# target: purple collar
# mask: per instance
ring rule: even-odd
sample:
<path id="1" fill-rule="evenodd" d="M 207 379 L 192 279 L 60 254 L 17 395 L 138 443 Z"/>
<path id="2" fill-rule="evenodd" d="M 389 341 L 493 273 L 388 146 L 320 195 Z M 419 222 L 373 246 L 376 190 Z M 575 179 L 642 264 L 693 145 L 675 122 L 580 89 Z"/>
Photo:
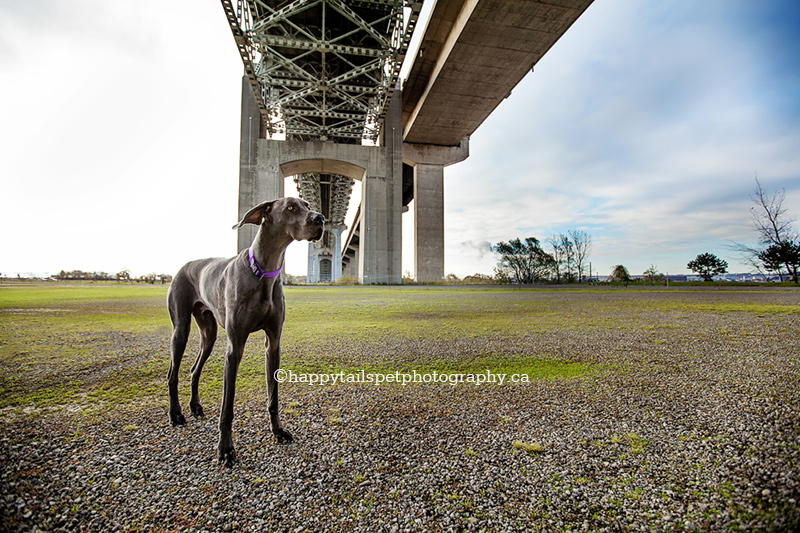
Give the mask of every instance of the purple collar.
<path id="1" fill-rule="evenodd" d="M 252 246 L 248 250 L 249 262 L 252 270 L 254 274 L 258 277 L 262 279 L 269 278 L 274 278 L 278 276 L 281 272 L 282 266 L 276 270 L 271 272 L 267 272 L 263 270 L 256 260 L 254 254 Z"/>

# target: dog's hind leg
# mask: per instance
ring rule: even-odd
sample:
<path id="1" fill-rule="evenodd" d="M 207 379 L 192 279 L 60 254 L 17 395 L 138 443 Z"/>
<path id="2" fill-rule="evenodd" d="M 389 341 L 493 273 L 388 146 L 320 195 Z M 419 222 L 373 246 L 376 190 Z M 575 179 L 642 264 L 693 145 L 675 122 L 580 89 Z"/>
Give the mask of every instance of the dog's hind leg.
<path id="1" fill-rule="evenodd" d="M 204 412 L 199 400 L 199 380 L 205 363 L 212 352 L 217 336 L 217 322 L 212 312 L 203 306 L 196 304 L 193 313 L 201 334 L 200 348 L 196 359 L 191 369 L 191 396 L 190 407 L 192 415 L 196 417 L 204 417 Z"/>
<path id="2" fill-rule="evenodd" d="M 176 284 L 174 280 L 168 295 L 168 305 L 170 317 L 173 325 L 173 330 L 171 338 L 171 357 L 168 375 L 168 383 L 170 399 L 170 408 L 169 413 L 171 425 L 175 426 L 187 424 L 181 409 L 178 392 L 178 387 L 180 364 L 186 348 L 191 326 L 191 302 L 187 303 L 187 299 L 181 297 L 180 282 Z"/>

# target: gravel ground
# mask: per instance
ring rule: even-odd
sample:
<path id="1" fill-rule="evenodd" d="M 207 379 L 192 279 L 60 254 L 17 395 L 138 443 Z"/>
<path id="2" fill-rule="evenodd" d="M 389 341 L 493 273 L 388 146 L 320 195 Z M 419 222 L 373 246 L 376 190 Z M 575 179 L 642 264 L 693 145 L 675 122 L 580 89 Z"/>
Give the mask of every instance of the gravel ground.
<path id="1" fill-rule="evenodd" d="M 281 392 L 284 426 L 295 435 L 294 444 L 277 445 L 271 435 L 264 400 L 244 395 L 238 398 L 234 435 L 240 462 L 231 470 L 217 468 L 215 458 L 219 398 L 206 398 L 207 417 L 180 428 L 169 427 L 165 399 L 89 414 L 68 408 L 44 412 L 4 412 L 0 448 L 0 529 L 67 531 L 266 531 L 495 531 L 758 530 L 791 531 L 800 529 L 800 395 L 798 391 L 800 314 L 676 312 L 641 314 L 639 327 L 563 328 L 506 339 L 472 339 L 444 347 L 434 341 L 415 340 L 414 350 L 460 355 L 477 342 L 529 354 L 546 353 L 598 366 L 583 377 L 509 385 L 284 385 Z M 381 349 L 393 354 L 409 343 L 385 338 Z"/>

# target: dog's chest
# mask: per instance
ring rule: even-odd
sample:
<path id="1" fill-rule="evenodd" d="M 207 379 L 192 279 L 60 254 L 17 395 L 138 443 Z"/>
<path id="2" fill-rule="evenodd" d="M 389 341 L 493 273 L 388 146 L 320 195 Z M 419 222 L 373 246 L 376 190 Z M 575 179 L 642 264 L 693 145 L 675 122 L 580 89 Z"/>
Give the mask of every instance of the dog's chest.
<path id="1" fill-rule="evenodd" d="M 251 304 L 254 310 L 255 314 L 265 319 L 274 319 L 281 316 L 284 308 L 284 302 L 282 292 L 269 284 L 265 284 L 259 292 L 255 299 Z"/>

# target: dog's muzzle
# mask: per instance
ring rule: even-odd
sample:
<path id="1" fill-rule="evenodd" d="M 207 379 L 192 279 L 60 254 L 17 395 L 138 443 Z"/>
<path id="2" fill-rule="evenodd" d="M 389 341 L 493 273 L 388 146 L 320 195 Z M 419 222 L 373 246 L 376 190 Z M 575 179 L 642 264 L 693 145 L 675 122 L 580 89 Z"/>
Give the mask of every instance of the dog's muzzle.
<path id="1" fill-rule="evenodd" d="M 324 216 L 319 213 L 313 213 L 309 218 L 310 225 L 315 226 L 314 232 L 308 240 L 312 242 L 317 242 L 322 238 L 324 231 Z"/>

